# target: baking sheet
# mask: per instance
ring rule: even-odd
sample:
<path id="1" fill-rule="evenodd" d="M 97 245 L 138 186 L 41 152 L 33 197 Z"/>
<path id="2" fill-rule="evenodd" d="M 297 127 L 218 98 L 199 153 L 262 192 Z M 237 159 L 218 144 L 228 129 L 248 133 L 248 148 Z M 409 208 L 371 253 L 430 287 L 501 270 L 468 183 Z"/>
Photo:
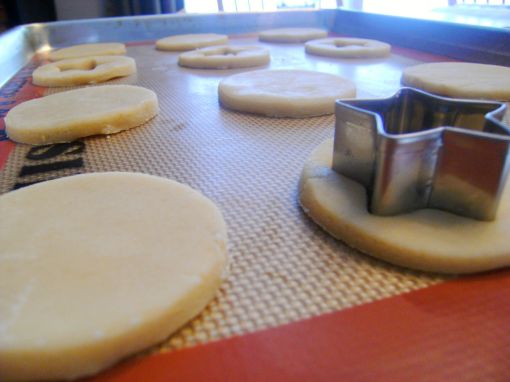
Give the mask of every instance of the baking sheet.
<path id="1" fill-rule="evenodd" d="M 22 185 L 77 173 L 107 171 L 130 171 L 147 173 L 170 178 L 194 187 L 216 202 L 223 212 L 229 229 L 230 273 L 213 302 L 196 318 L 157 348 L 151 350 L 156 352 L 187 347 L 199 343 L 251 332 L 358 305 L 433 285 L 445 280 L 446 276 L 415 272 L 375 260 L 352 249 L 332 238 L 312 222 L 300 209 L 297 198 L 297 185 L 302 167 L 310 152 L 325 139 L 333 135 L 334 115 L 302 119 L 275 119 L 224 110 L 218 105 L 217 88 L 219 81 L 229 75 L 257 68 L 237 70 L 202 70 L 182 68 L 177 65 L 178 53 L 155 51 L 152 41 L 129 45 L 127 54 L 136 60 L 139 74 L 108 82 L 141 85 L 158 93 L 161 111 L 157 117 L 143 126 L 119 134 L 84 139 L 77 143 L 36 148 L 19 144 L 15 146 L 0 174 L 0 192 L 4 193 Z M 233 35 L 230 44 L 267 46 L 271 53 L 270 69 L 306 69 L 336 74 L 355 80 L 359 97 L 381 97 L 391 95 L 398 87 L 402 68 L 435 58 L 396 48 L 391 56 L 383 59 L 345 60 L 306 55 L 302 44 L 277 44 L 259 43 L 254 35 Z M 70 87 L 44 90 L 48 94 L 70 89 Z"/>

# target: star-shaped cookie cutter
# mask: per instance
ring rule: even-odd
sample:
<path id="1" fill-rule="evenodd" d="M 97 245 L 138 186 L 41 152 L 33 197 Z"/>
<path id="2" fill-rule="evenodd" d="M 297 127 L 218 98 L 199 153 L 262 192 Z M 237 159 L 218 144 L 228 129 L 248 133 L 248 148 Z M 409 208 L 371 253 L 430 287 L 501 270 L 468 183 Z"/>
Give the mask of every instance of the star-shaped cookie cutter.
<path id="1" fill-rule="evenodd" d="M 502 122 L 506 109 L 505 103 L 451 99 L 437 96 L 411 88 L 401 88 L 394 96 L 385 99 L 349 100 L 337 101 L 335 107 L 336 120 L 332 169 L 364 185 L 367 191 L 369 212 L 379 215 L 394 215 L 425 208 L 436 208 L 479 220 L 494 220 L 509 170 L 510 128 Z"/>

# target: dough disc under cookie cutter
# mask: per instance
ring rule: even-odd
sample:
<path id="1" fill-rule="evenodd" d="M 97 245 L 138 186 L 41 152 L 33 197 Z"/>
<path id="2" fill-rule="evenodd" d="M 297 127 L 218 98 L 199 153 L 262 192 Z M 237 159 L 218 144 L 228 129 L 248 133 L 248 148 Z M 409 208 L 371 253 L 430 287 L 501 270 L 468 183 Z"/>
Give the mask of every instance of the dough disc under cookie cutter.
<path id="1" fill-rule="evenodd" d="M 305 51 L 310 54 L 323 56 L 343 58 L 376 58 L 388 56 L 391 50 L 391 46 L 388 44 L 380 41 L 367 39 L 355 38 L 327 38 L 323 39 L 313 40 L 305 44 Z"/>
<path id="2" fill-rule="evenodd" d="M 493 102 L 474 102 L 436 97 L 424 92 L 403 88 L 393 97 L 381 100 L 359 100 L 337 101 L 335 140 L 324 143 L 310 157 L 302 173 L 300 187 L 300 201 L 306 212 L 329 233 L 361 251 L 395 264 L 422 270 L 447 273 L 471 273 L 510 265 L 510 244 L 506 238 L 510 235 L 510 189 L 506 187 L 510 142 L 510 129 L 501 122 L 506 110 L 505 104 Z"/>
<path id="3" fill-rule="evenodd" d="M 98 56 L 94 57 L 90 57 L 61 60 L 38 67 L 33 73 L 33 82 L 35 85 L 51 87 L 70 86 L 97 83 L 103 82 L 114 78 L 127 76 L 136 73 L 136 67 L 135 60 L 129 57 L 121 56 Z"/>
<path id="4" fill-rule="evenodd" d="M 205 69 L 223 69 L 242 68 L 266 65 L 270 60 L 270 56 L 269 51 L 265 48 L 257 46 L 233 46 L 223 45 L 221 46 L 216 46 L 203 48 L 183 53 L 179 57 L 178 62 L 180 66 Z"/>

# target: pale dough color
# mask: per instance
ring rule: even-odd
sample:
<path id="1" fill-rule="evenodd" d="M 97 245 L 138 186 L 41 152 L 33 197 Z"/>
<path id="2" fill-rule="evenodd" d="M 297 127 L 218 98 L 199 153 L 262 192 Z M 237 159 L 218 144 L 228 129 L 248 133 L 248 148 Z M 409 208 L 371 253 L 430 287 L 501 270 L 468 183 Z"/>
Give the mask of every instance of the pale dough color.
<path id="1" fill-rule="evenodd" d="M 129 57 L 121 56 L 97 56 L 91 57 L 61 60 L 38 67 L 32 74 L 34 85 L 51 87 L 80 85 L 103 82 L 113 78 L 122 77 L 136 73 L 136 67 L 135 60 Z"/>
<path id="2" fill-rule="evenodd" d="M 236 74 L 226 78 L 219 83 L 219 102 L 226 108 L 244 112 L 259 114 L 272 117 L 286 117 L 297 118 L 333 114 L 335 100 L 343 98 L 353 98 L 356 94 L 355 84 L 349 80 L 339 76 L 320 72 L 299 70 L 261 70 Z"/>
<path id="3" fill-rule="evenodd" d="M 398 265 L 421 270 L 445 273 L 470 273 L 493 269 L 510 265 L 510 189 L 508 184 L 503 194 L 497 218 L 494 222 L 483 222 L 432 209 L 425 209 L 391 217 L 382 217 L 368 213 L 366 195 L 364 187 L 358 183 L 338 174 L 331 169 L 333 142 L 332 138 L 320 145 L 311 155 L 305 165 L 300 179 L 300 201 L 303 208 L 313 220 L 331 234 L 349 245 L 373 256 Z"/>
<path id="4" fill-rule="evenodd" d="M 510 68 L 502 66 L 470 63 L 452 62 L 444 62 L 440 63 L 430 63 L 409 67 L 404 69 L 402 77 L 402 84 L 415 87 L 434 93 L 446 96 L 462 98 L 479 98 L 506 101 L 510 101 Z"/>
<path id="5" fill-rule="evenodd" d="M 64 59 L 86 57 L 92 56 L 115 55 L 124 55 L 126 51 L 125 45 L 121 43 L 96 43 L 92 44 L 84 44 L 68 47 L 53 51 L 49 52 L 48 59 L 51 61 L 56 61 Z"/>
<path id="6" fill-rule="evenodd" d="M 70 141 L 83 137 L 100 134 L 112 134 L 138 126 L 154 117 L 158 111 L 158 102 L 156 94 L 152 91 L 142 87 L 127 85 L 103 85 L 67 91 L 27 101 L 16 106 L 9 111 L 5 119 L 7 136 L 14 141 L 31 144 L 44 144 Z"/>
<path id="7" fill-rule="evenodd" d="M 179 55 L 178 63 L 182 66 L 194 68 L 215 69 L 224 69 L 241 68 L 265 65 L 270 62 L 270 55 L 268 50 L 262 47 L 254 46 L 233 46 L 223 45 L 221 46 L 207 47 L 183 53 Z"/>
<path id="8" fill-rule="evenodd" d="M 156 41 L 156 47 L 158 50 L 173 51 L 184 51 L 191 50 L 208 46 L 223 45 L 228 43 L 228 36 L 217 34 L 187 34 L 181 35 L 170 36 Z"/>
<path id="9" fill-rule="evenodd" d="M 95 373 L 111 365 L 120 359 L 162 341 L 202 310 L 218 290 L 227 264 L 226 227 L 220 211 L 209 199 L 187 186 L 164 178 L 134 173 L 97 173 L 68 177 L 38 184 L 0 196 L 0 313 L 0 381 L 71 379 Z"/>
<path id="10" fill-rule="evenodd" d="M 314 28 L 277 28 L 279 29 L 274 29 L 263 31 L 259 33 L 259 40 L 268 42 L 291 43 L 297 43 L 304 42 L 315 39 L 323 38 L 327 36 L 327 31 L 322 29 Z"/>
<path id="11" fill-rule="evenodd" d="M 329 38 L 325 39 L 321 39 L 308 42 L 305 45 L 305 49 L 307 53 L 316 55 L 332 57 L 347 58 L 376 58 L 388 56 L 391 50 L 391 46 L 389 44 L 375 40 L 355 38 Z"/>

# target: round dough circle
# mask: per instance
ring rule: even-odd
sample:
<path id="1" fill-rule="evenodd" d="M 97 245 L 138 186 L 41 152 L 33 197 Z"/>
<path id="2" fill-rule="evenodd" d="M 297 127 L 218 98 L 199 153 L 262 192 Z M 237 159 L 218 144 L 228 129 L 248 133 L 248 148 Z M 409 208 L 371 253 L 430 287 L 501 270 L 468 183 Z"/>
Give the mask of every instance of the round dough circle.
<path id="1" fill-rule="evenodd" d="M 464 98 L 479 98 L 506 101 L 510 101 L 510 68 L 502 66 L 481 64 L 454 62 L 442 62 L 440 63 L 430 63 L 413 66 L 404 69 L 401 81 L 404 85 L 413 86 L 434 93 L 446 96 Z"/>
<path id="2" fill-rule="evenodd" d="M 337 99 L 355 97 L 356 93 L 355 83 L 342 77 L 330 74 L 312 71 L 296 70 L 260 70 L 241 73 L 230 76 L 220 82 L 218 90 L 220 103 L 227 108 L 239 111 L 265 115 L 271 117 L 289 117 L 294 118 L 309 117 L 330 114 L 334 113 L 334 104 Z"/>
<path id="3" fill-rule="evenodd" d="M 300 203 L 307 214 L 330 234 L 365 253 L 389 262 L 407 267 L 421 270 L 445 273 L 471 273 L 493 269 L 510 265 L 510 188 L 508 184 L 502 197 L 497 219 L 492 222 L 484 222 L 459 216 L 439 210 L 425 209 L 390 217 L 383 217 L 370 214 L 367 210 L 366 192 L 363 186 L 337 173 L 331 169 L 334 140 L 330 139 L 321 144 L 309 157 L 301 174 L 300 187 Z"/>
<path id="4" fill-rule="evenodd" d="M 291 43 L 298 43 L 305 42 L 310 40 L 322 38 L 327 36 L 327 31 L 322 29 L 314 28 L 279 28 L 275 29 L 267 30 L 259 33 L 259 40 L 268 42 Z"/>
<path id="5" fill-rule="evenodd" d="M 355 38 L 328 38 L 326 39 L 321 39 L 308 42 L 305 45 L 306 52 L 310 54 L 330 57 L 351 58 L 375 58 L 389 56 L 392 47 L 389 44 L 375 40 Z"/>
<path id="6" fill-rule="evenodd" d="M 64 48 L 50 52 L 47 58 L 51 61 L 56 61 L 66 59 L 94 56 L 115 55 L 124 55 L 126 51 L 125 45 L 121 43 L 96 43 L 92 44 L 82 44 Z"/>
<path id="7" fill-rule="evenodd" d="M 208 46 L 223 45 L 228 43 L 228 36 L 217 34 L 187 34 L 183 35 L 175 35 L 160 39 L 156 41 L 156 47 L 158 50 L 171 51 L 184 51 L 191 50 Z"/>
<path id="8" fill-rule="evenodd" d="M 48 96 L 27 101 L 16 106 L 9 111 L 5 119 L 7 136 L 14 141 L 36 145 L 71 141 L 83 137 L 100 134 L 112 134 L 138 126 L 154 117 L 158 111 L 158 102 L 156 94 L 152 91 L 142 87 L 127 85 L 105 85 L 78 89 L 54 94 Z"/>
<path id="9" fill-rule="evenodd" d="M 67 59 L 47 64 L 37 68 L 32 75 L 34 85 L 53 87 L 64 86 L 71 86 L 103 82 L 113 78 L 122 77 L 136 73 L 136 67 L 135 60 L 129 57 L 121 56 L 97 56 L 91 57 L 72 59 Z"/>
<path id="10" fill-rule="evenodd" d="M 268 50 L 262 47 L 254 46 L 233 46 L 223 45 L 221 46 L 207 47 L 183 53 L 179 56 L 178 61 L 179 65 L 192 68 L 215 69 L 224 69 L 241 68 L 265 65 L 270 62 L 270 55 Z"/>
<path id="11" fill-rule="evenodd" d="M 221 282 L 227 261 L 226 242 L 226 227 L 220 211 L 209 199 L 187 186 L 164 178 L 134 173 L 97 173 L 68 177 L 41 183 L 2 195 L 0 200 L 0 288 L 2 295 L 0 322 L 0 377 L 2 381 L 70 379 L 95 373 L 129 355 L 160 342 L 200 312 L 214 296 Z"/>

